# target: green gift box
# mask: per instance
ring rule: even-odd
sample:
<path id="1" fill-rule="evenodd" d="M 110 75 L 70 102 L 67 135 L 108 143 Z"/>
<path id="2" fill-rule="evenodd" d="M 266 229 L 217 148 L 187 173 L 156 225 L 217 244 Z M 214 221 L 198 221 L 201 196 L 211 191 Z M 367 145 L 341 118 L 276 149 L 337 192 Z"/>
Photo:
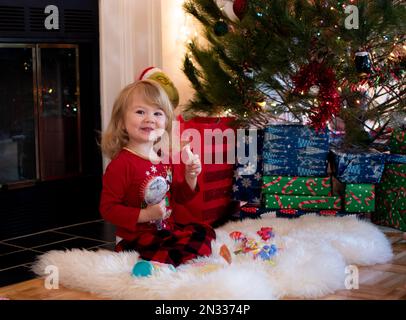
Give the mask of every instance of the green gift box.
<path id="1" fill-rule="evenodd" d="M 263 176 L 262 194 L 297 195 L 325 196 L 331 196 L 331 177 L 298 177 L 276 176 Z"/>
<path id="2" fill-rule="evenodd" d="M 375 208 L 375 184 L 347 184 L 345 190 L 345 211 L 350 212 L 363 212 L 367 213 L 370 212 L 374 212 Z"/>
<path id="3" fill-rule="evenodd" d="M 269 209 L 291 209 L 312 210 L 310 209 L 323 210 L 329 209 L 336 210 L 341 210 L 341 198 L 337 196 L 310 196 L 288 195 L 280 195 L 264 194 L 265 202 L 265 207 Z"/>
<path id="4" fill-rule="evenodd" d="M 390 147 L 391 153 L 398 154 L 406 154 L 406 130 L 405 130 L 398 129 L 393 131 L 390 141 Z"/>
<path id="5" fill-rule="evenodd" d="M 386 166 L 385 171 L 380 184 L 377 187 L 376 211 L 372 217 L 373 222 L 384 225 L 396 228 L 404 232 L 406 231 L 406 164 L 390 164 Z"/>

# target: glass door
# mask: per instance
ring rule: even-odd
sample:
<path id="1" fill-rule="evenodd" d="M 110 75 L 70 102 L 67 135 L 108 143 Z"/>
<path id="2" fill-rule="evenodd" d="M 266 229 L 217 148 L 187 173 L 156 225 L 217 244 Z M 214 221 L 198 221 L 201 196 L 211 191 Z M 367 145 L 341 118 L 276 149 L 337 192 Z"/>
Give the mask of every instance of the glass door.
<path id="1" fill-rule="evenodd" d="M 34 45 L 14 45 L 0 44 L 0 158 L 0 185 L 8 183 L 17 183 L 36 179 L 38 173 L 36 167 L 37 162 L 36 149 L 36 127 L 35 110 L 36 90 L 35 49 Z"/>
<path id="2" fill-rule="evenodd" d="M 41 180 L 45 180 L 54 179 L 77 174 L 81 171 L 80 160 L 80 141 L 79 128 L 80 117 L 79 94 L 78 49 L 76 45 L 38 45 L 39 87 L 39 151 Z"/>
<path id="3" fill-rule="evenodd" d="M 12 44 L 0 44 L 0 186 L 6 184 L 10 186 L 23 186 L 36 180 L 50 180 L 81 174 L 80 131 L 79 52 L 78 45 Z"/>

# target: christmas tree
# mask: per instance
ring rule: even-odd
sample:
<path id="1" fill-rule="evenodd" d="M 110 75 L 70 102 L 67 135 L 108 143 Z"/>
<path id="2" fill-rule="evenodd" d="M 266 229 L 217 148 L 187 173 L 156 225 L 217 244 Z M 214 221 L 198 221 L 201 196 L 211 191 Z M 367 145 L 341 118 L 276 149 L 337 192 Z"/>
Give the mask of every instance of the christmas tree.
<path id="1" fill-rule="evenodd" d="M 404 120 L 406 89 L 405 79 L 406 49 L 406 1 L 396 0 L 379 0 L 373 1 L 354 0 L 187 0 L 183 8 L 201 23 L 204 29 L 204 43 L 196 39 L 190 42 L 183 69 L 195 90 L 195 94 L 185 113 L 203 113 L 209 115 L 229 114 L 235 116 L 239 125 L 246 126 L 253 124 L 262 127 L 271 121 L 283 119 L 307 124 L 318 130 L 328 127 L 337 133 L 345 132 L 344 145 L 368 147 L 393 127 L 395 118 Z"/>

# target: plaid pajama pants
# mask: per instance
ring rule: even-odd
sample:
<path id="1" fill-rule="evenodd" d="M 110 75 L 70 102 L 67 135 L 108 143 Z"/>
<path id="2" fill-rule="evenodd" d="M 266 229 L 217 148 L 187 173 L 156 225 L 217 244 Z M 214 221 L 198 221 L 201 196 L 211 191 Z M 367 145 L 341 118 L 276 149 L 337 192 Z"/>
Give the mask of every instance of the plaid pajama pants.
<path id="1" fill-rule="evenodd" d="M 193 223 L 194 224 L 182 225 L 177 224 L 172 226 L 172 230 L 157 230 L 139 233 L 134 240 L 129 241 L 125 240 L 121 240 L 116 246 L 115 251 L 119 252 L 122 251 L 133 250 L 137 251 L 142 259 L 156 261 L 173 265 L 176 267 L 183 263 L 200 256 L 207 256 L 211 254 L 211 241 L 216 238 L 214 229 L 208 225 L 203 224 Z"/>

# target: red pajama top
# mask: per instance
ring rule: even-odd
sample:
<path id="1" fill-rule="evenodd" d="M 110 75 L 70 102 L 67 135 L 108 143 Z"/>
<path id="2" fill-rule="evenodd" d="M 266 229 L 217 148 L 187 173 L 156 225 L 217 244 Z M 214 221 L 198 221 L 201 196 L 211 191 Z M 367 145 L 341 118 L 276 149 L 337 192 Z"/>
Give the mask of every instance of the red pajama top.
<path id="1" fill-rule="evenodd" d="M 103 218 L 109 222 L 116 226 L 116 235 L 126 240 L 133 240 L 138 232 L 157 230 L 155 223 L 137 223 L 141 208 L 149 204 L 154 204 L 162 201 L 162 194 L 166 194 L 169 200 L 169 205 L 168 209 L 170 210 L 170 202 L 174 200 L 179 204 L 183 204 L 192 199 L 198 191 L 198 186 L 194 192 L 185 181 L 183 174 L 180 170 L 174 171 L 174 167 L 171 163 L 167 164 L 160 163 L 156 164 L 133 153 L 128 150 L 123 149 L 109 164 L 103 177 L 103 185 L 100 203 L 100 211 Z M 166 221 L 167 228 L 171 228 L 173 221 L 173 213 Z"/>

